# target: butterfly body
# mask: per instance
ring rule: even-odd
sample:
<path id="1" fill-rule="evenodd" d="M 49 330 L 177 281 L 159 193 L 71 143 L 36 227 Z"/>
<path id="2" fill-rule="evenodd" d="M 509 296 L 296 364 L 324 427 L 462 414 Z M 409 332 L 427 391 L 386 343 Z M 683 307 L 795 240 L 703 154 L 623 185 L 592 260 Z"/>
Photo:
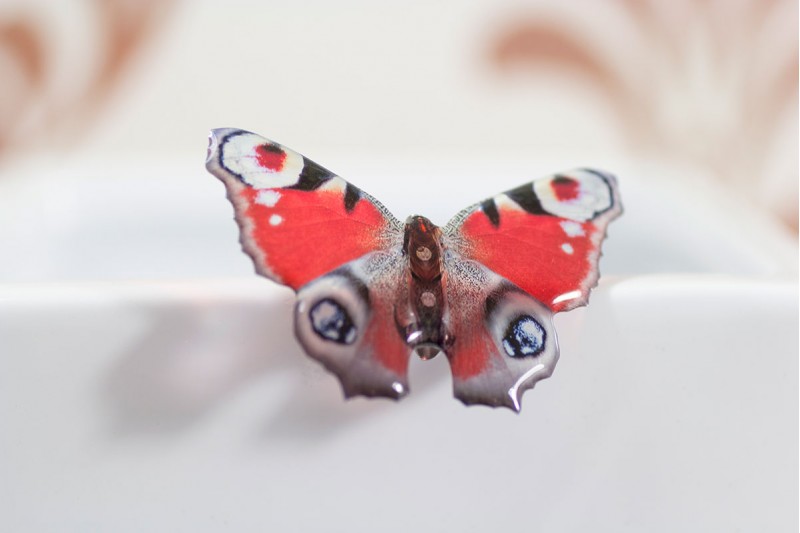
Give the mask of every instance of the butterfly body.
<path id="1" fill-rule="evenodd" d="M 615 180 L 610 174 L 584 169 L 543 178 L 470 206 L 441 228 L 419 214 L 400 224 L 377 200 L 331 172 L 283 146 L 241 129 L 213 130 L 206 168 L 225 183 L 240 228 L 243 250 L 252 257 L 258 273 L 296 290 L 295 335 L 307 353 L 339 377 L 346 396 L 360 395 L 399 398 L 408 393 L 407 364 L 412 352 L 426 360 L 442 352 L 450 361 L 455 396 L 464 402 L 520 409 L 522 393 L 552 373 L 559 354 L 552 314 L 585 304 L 598 276 L 597 265 L 606 225 L 622 212 Z"/>
<path id="2" fill-rule="evenodd" d="M 441 237 L 441 230 L 425 217 L 413 216 L 406 222 L 404 240 L 404 253 L 407 264 L 407 296 L 396 308 L 396 322 L 409 347 L 413 348 L 422 359 L 430 359 L 440 351 L 445 351 L 452 343 L 452 336 L 448 332 L 443 322 L 446 303 L 444 285 L 445 281 Z"/>

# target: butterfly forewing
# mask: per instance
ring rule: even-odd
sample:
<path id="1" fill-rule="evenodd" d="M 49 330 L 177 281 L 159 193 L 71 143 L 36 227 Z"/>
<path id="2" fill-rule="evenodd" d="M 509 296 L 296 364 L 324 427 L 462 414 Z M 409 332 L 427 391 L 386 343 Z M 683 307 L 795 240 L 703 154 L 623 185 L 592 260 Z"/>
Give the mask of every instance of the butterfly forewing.
<path id="1" fill-rule="evenodd" d="M 235 217 L 241 229 L 240 239 L 244 250 L 253 260 L 258 273 L 296 289 L 308 282 L 372 251 L 400 246 L 402 239 L 402 225 L 376 200 L 346 181 L 294 151 L 250 132 L 233 129 L 212 130 L 207 165 L 208 170 L 224 182 L 235 209 Z"/>
<path id="2" fill-rule="evenodd" d="M 450 247 L 464 258 L 475 260 L 512 282 L 555 312 L 568 310 L 587 303 L 590 290 L 597 284 L 600 249 L 609 222 L 622 213 L 615 176 L 590 169 L 580 169 L 540 179 L 485 200 L 459 213 L 444 229 Z"/>

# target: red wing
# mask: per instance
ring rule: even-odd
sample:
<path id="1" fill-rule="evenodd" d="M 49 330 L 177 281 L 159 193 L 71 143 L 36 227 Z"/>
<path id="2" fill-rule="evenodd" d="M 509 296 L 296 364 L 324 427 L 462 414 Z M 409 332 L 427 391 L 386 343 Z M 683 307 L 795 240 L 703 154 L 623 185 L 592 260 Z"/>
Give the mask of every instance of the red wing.
<path id="1" fill-rule="evenodd" d="M 475 205 L 458 214 L 445 228 L 448 245 L 463 257 L 477 261 L 518 286 L 546 305 L 554 312 L 565 311 L 587 303 L 590 290 L 597 284 L 600 248 L 608 223 L 622 213 L 615 177 L 594 170 L 582 169 L 537 180 Z"/>
<path id="2" fill-rule="evenodd" d="M 516 411 L 520 411 L 523 392 L 533 387 L 536 382 L 551 375 L 559 356 L 558 344 L 550 310 L 543 304 L 506 280 L 474 261 L 464 260 L 456 254 L 450 254 L 446 260 L 447 275 L 446 284 L 448 307 L 446 325 L 454 340 L 446 350 L 453 377 L 454 395 L 466 404 L 479 404 L 508 407 Z"/>
<path id="3" fill-rule="evenodd" d="M 378 201 L 349 183 L 301 155 L 255 134 L 238 129 L 218 129 L 211 132 L 207 169 L 224 183 L 235 210 L 235 217 L 240 227 L 243 250 L 253 259 L 257 272 L 296 290 L 310 281 L 372 251 L 402 245 L 402 225 Z"/>

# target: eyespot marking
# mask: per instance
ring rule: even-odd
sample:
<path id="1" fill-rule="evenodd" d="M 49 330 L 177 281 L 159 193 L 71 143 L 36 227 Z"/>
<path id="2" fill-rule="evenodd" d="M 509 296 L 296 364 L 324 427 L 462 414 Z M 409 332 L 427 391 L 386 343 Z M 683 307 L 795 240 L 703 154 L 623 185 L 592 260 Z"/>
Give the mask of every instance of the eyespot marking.
<path id="1" fill-rule="evenodd" d="M 256 146 L 255 151 L 257 161 L 260 166 L 266 170 L 272 172 L 279 172 L 282 170 L 287 157 L 286 153 L 279 145 L 269 142 L 267 143 Z"/>
<path id="2" fill-rule="evenodd" d="M 302 156 L 264 138 L 254 134 L 240 130 L 227 134 L 220 142 L 218 150 L 219 166 L 235 176 L 248 186 L 257 189 L 270 189 L 290 186 L 298 183 L 298 178 L 304 165 L 304 161 Z"/>
<path id="3" fill-rule="evenodd" d="M 593 219 L 613 206 L 613 192 L 609 181 L 600 174 L 587 170 L 577 170 L 568 175 L 557 175 L 547 179 L 536 180 L 533 184 L 533 190 L 541 206 L 546 213 L 580 223 Z"/>
<path id="4" fill-rule="evenodd" d="M 332 299 L 326 298 L 316 303 L 309 312 L 312 327 L 315 333 L 325 340 L 328 340 L 340 344 L 351 344 L 355 341 L 357 334 L 357 330 L 350 316 L 344 307 Z"/>
<path id="5" fill-rule="evenodd" d="M 580 183 L 576 180 L 566 176 L 557 176 L 550 181 L 550 185 L 554 195 L 560 202 L 574 200 L 580 195 Z"/>
<path id="6" fill-rule="evenodd" d="M 532 317 L 528 315 L 522 315 L 511 322 L 506 330 L 502 342 L 503 347 L 508 356 L 516 358 L 526 357 L 530 357 L 538 355 L 544 350 L 546 333 L 543 327 Z"/>

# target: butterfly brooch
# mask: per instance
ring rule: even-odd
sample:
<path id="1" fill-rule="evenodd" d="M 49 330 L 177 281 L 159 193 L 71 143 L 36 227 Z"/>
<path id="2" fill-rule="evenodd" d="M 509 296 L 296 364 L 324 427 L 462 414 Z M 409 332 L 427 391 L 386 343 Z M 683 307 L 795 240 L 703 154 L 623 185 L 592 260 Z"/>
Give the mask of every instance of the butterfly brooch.
<path id="1" fill-rule="evenodd" d="M 211 132 L 206 168 L 224 183 L 239 226 L 242 249 L 252 258 L 257 273 L 297 291 L 293 330 L 304 350 L 340 379 L 346 398 L 356 395 L 401 398 L 409 392 L 407 373 L 411 353 L 428 360 L 442 351 L 450 362 L 455 397 L 465 403 L 504 406 L 519 412 L 523 392 L 551 374 L 560 354 L 552 314 L 587 304 L 590 290 L 597 284 L 600 248 L 608 223 L 623 212 L 614 176 L 592 169 L 579 169 L 539 179 L 470 206 L 439 228 L 424 216 L 412 215 L 403 224 L 372 196 L 296 152 L 253 133 L 236 129 L 216 129 Z"/>

